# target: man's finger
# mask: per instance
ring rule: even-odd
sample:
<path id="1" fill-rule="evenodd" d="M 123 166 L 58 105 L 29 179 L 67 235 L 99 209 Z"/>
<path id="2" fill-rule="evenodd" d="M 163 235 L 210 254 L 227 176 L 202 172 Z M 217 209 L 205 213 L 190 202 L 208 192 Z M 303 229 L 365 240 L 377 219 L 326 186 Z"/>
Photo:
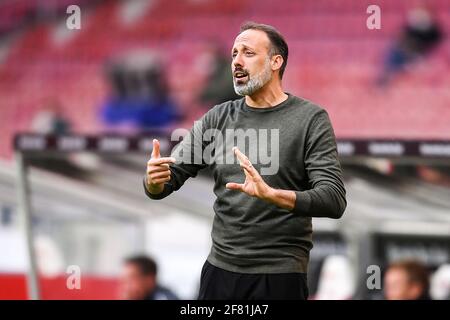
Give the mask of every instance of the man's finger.
<path id="1" fill-rule="evenodd" d="M 245 164 L 251 167 L 252 167 L 252 165 L 250 161 L 247 156 L 240 151 L 237 147 L 233 147 L 233 150 L 240 163 L 241 164 Z"/>
<path id="2" fill-rule="evenodd" d="M 244 172 L 247 177 L 256 178 L 257 178 L 259 174 L 253 166 L 248 164 L 241 164 L 242 169 L 243 167 Z"/>
<path id="3" fill-rule="evenodd" d="M 164 164 L 175 163 L 176 161 L 177 160 L 173 157 L 160 157 L 162 158 L 158 158 L 149 160 L 148 165 L 159 165 Z"/>
<path id="4" fill-rule="evenodd" d="M 233 149 L 232 149 L 237 157 L 240 163 L 240 165 L 244 170 L 245 175 L 249 178 L 257 178 L 259 174 L 253 166 L 247 156 L 240 151 L 237 147 L 233 147 Z"/>
<path id="5" fill-rule="evenodd" d="M 168 164 L 163 164 L 155 165 L 154 166 L 153 161 L 155 161 L 155 159 L 151 160 L 150 159 L 147 163 L 147 167 L 152 168 L 150 167 L 154 167 L 158 169 L 158 170 L 162 169 L 160 170 L 168 170 L 170 169 L 170 165 Z"/>
<path id="6" fill-rule="evenodd" d="M 165 172 L 170 172 L 170 169 L 164 166 L 169 166 L 166 164 L 162 164 L 164 165 L 149 165 L 147 168 L 147 173 Z"/>
<path id="7" fill-rule="evenodd" d="M 157 139 L 153 139 L 153 148 L 151 156 L 153 158 L 160 158 L 160 144 L 158 140 Z"/>
<path id="8" fill-rule="evenodd" d="M 247 159 L 248 160 L 246 156 L 236 147 L 232 147 L 234 148 L 232 149 L 234 153 L 238 159 L 240 163 L 246 163 Z"/>
<path id="9" fill-rule="evenodd" d="M 227 183 L 226 186 L 226 188 L 233 190 L 243 191 L 244 184 L 243 186 L 243 184 L 233 183 Z"/>
<path id="10" fill-rule="evenodd" d="M 167 178 L 161 178 L 153 180 L 152 183 L 157 185 L 158 184 L 162 184 L 166 182 L 169 182 L 170 181 L 170 177 L 165 177 Z"/>
<path id="11" fill-rule="evenodd" d="M 162 178 L 166 178 L 171 176 L 171 172 L 170 171 L 168 172 L 154 172 L 150 173 L 150 177 L 153 181 L 154 180 Z"/>

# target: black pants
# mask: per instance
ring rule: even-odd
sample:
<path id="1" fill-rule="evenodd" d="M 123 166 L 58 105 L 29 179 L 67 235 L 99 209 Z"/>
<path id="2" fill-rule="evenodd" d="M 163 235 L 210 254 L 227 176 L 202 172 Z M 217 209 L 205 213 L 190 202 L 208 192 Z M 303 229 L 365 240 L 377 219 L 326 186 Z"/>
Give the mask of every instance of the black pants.
<path id="1" fill-rule="evenodd" d="M 206 261 L 203 267 L 201 275 L 199 295 L 198 300 L 297 300 L 306 300 L 308 296 L 307 275 L 303 273 L 262 274 L 245 274 L 230 272 L 214 266 Z"/>

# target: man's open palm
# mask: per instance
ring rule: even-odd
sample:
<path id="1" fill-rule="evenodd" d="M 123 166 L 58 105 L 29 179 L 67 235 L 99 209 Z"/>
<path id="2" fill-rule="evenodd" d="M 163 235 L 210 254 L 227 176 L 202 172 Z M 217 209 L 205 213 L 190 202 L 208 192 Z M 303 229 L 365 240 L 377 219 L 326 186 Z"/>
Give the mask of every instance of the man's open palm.
<path id="1" fill-rule="evenodd" d="M 234 190 L 238 190 L 246 193 L 251 196 L 261 198 L 263 199 L 266 198 L 270 188 L 264 181 L 258 172 L 253 166 L 248 158 L 235 146 L 233 149 L 234 154 L 236 155 L 243 170 L 246 178 L 243 184 L 233 183 L 227 183 L 226 188 Z"/>

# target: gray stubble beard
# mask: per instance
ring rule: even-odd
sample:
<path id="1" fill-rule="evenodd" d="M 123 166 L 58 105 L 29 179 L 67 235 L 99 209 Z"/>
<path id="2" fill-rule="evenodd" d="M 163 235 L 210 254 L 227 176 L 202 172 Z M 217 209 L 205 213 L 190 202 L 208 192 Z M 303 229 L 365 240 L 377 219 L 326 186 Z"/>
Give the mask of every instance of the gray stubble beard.
<path id="1" fill-rule="evenodd" d="M 243 96 L 251 95 L 260 89 L 271 80 L 272 76 L 272 71 L 270 67 L 270 60 L 271 59 L 267 58 L 265 67 L 263 71 L 256 75 L 252 77 L 250 77 L 247 83 L 241 85 L 237 85 L 235 77 L 233 80 L 234 89 L 237 94 Z"/>

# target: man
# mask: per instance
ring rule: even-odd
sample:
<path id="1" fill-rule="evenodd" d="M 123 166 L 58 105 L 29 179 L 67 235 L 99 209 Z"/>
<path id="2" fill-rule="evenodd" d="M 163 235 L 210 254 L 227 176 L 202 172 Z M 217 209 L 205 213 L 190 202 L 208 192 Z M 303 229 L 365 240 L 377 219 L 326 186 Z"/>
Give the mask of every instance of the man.
<path id="1" fill-rule="evenodd" d="M 127 300 L 177 300 L 178 298 L 168 289 L 157 284 L 157 266 L 154 260 L 146 256 L 135 256 L 126 259 L 123 268 L 120 281 L 121 283 L 122 297 Z"/>
<path id="2" fill-rule="evenodd" d="M 384 86 L 388 84 L 395 75 L 403 71 L 412 63 L 425 57 L 442 42 L 443 34 L 440 26 L 430 10 L 424 4 L 420 4 L 410 10 L 406 20 L 406 24 L 403 29 L 400 37 L 389 51 L 385 61 L 385 65 L 378 80 L 379 85 Z"/>
<path id="3" fill-rule="evenodd" d="M 346 206 L 345 192 L 337 151 L 334 133 L 327 114 L 324 110 L 308 101 L 294 96 L 282 90 L 281 82 L 288 58 L 288 47 L 282 35 L 271 26 L 249 22 L 243 25 L 232 47 L 232 68 L 235 91 L 244 98 L 217 105 L 205 114 L 170 157 L 160 157 L 159 142 L 155 139 L 152 156 L 148 163 L 144 185 L 146 193 L 151 199 L 161 199 L 180 188 L 189 177 L 195 177 L 200 169 L 211 166 L 215 181 L 214 191 L 217 197 L 214 207 L 215 214 L 212 232 L 212 249 L 202 270 L 199 299 L 306 299 L 308 295 L 307 280 L 307 268 L 312 241 L 312 230 L 311 217 L 341 218 Z M 211 157 L 205 156 L 199 161 L 198 154 L 211 148 L 204 139 L 209 140 L 212 129 L 217 146 Z M 222 139 L 222 135 L 229 136 L 230 131 L 235 133 L 232 139 Z M 240 165 L 228 161 L 235 156 Z M 194 156 L 194 161 L 189 161 L 185 154 Z"/>
<path id="4" fill-rule="evenodd" d="M 386 272 L 384 279 L 384 289 L 386 300 L 426 300 L 430 299 L 429 294 L 429 279 L 428 272 L 425 266 L 418 262 L 413 260 L 404 260 L 406 261 L 401 261 L 391 264 Z"/>

